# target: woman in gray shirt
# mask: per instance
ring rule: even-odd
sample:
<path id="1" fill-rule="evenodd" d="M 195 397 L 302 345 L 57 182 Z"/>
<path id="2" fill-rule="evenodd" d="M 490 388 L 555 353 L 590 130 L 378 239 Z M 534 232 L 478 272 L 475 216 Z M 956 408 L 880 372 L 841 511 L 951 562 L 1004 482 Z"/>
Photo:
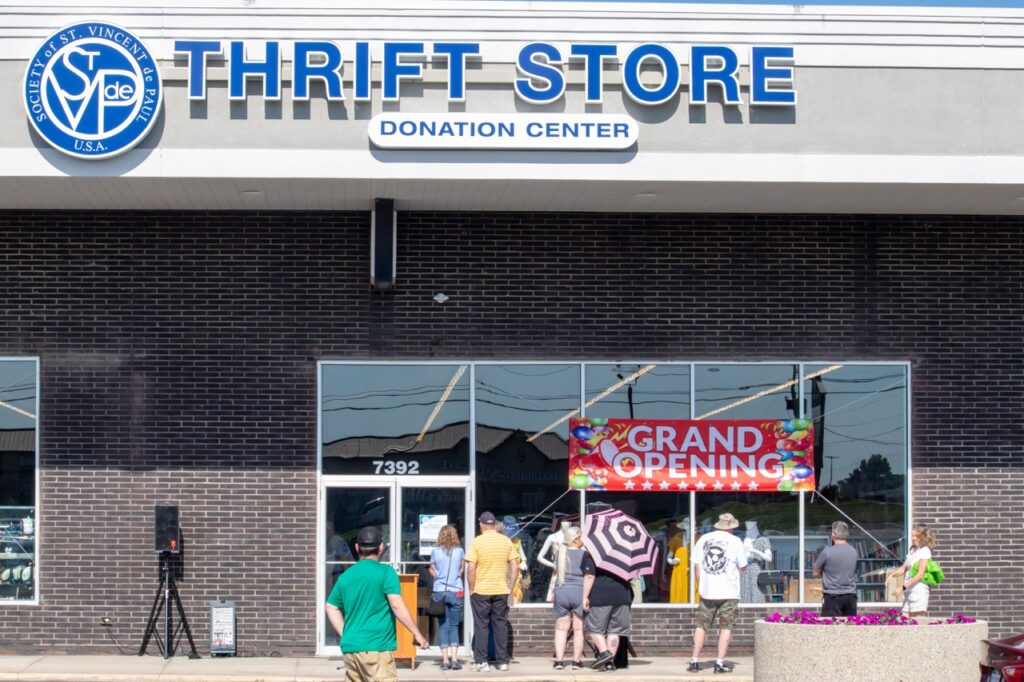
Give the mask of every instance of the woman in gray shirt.
<path id="1" fill-rule="evenodd" d="M 581 530 L 577 525 L 567 529 L 564 533 L 565 542 L 560 545 L 556 559 L 555 589 L 553 595 L 553 612 L 556 619 L 554 668 L 560 670 L 565 668 L 563 661 L 570 625 L 573 630 L 573 651 L 572 670 L 581 670 L 584 641 L 583 622 L 583 573 L 581 569 L 581 563 L 584 553 Z"/>

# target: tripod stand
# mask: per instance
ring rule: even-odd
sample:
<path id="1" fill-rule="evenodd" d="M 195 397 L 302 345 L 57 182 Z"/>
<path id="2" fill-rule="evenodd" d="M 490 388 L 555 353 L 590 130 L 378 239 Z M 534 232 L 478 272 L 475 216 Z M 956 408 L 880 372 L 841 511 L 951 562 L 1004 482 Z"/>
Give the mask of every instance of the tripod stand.
<path id="1" fill-rule="evenodd" d="M 175 636 L 180 634 L 180 629 L 184 629 L 191 649 L 190 658 L 195 660 L 199 657 L 185 613 L 173 576 L 170 560 L 170 552 L 160 552 L 161 578 L 138 655 L 144 656 L 151 637 L 154 637 L 158 647 L 165 659 L 172 658 L 175 648 Z M 166 642 L 161 641 L 157 626 L 162 609 L 164 612 L 165 620 L 164 633 Z M 173 628 L 172 599 L 177 608 L 180 621 L 178 631 Z"/>

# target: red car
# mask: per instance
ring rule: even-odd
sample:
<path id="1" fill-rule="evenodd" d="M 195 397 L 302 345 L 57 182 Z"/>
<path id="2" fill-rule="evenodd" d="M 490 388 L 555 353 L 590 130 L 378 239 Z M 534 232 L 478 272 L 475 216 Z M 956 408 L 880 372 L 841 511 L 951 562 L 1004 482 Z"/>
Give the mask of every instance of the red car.
<path id="1" fill-rule="evenodd" d="M 984 660 L 980 665 L 981 674 L 980 682 L 1024 682 L 1024 635 L 1017 635 L 995 640 L 983 640 L 988 647 Z"/>

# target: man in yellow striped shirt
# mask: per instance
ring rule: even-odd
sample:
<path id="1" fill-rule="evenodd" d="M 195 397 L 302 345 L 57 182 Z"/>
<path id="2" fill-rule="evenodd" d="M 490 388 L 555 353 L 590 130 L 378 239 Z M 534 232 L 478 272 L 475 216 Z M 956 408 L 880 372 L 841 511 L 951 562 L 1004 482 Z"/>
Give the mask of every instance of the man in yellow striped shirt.
<path id="1" fill-rule="evenodd" d="M 474 671 L 485 671 L 491 669 L 487 660 L 488 638 L 488 626 L 493 630 L 497 670 L 508 671 L 508 613 L 511 588 L 517 576 L 519 557 L 510 539 L 496 531 L 497 521 L 493 513 L 485 511 L 478 517 L 480 533 L 472 542 L 466 554 L 467 579 L 474 622 Z"/>

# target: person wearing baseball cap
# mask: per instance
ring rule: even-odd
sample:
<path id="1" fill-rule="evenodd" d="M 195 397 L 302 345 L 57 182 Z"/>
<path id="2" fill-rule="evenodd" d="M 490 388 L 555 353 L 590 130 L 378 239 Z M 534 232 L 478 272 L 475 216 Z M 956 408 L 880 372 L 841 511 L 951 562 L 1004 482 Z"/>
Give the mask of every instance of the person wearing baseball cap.
<path id="1" fill-rule="evenodd" d="M 356 542 L 359 561 L 339 576 L 325 604 L 327 618 L 340 637 L 340 647 L 346 663 L 346 682 L 397 682 L 394 652 L 397 648 L 395 620 L 400 621 L 413 635 L 415 643 L 421 647 L 427 647 L 427 641 L 418 629 L 415 621 L 402 599 L 398 575 L 391 566 L 380 562 L 384 547 L 382 534 L 376 526 L 366 526 L 359 531 Z"/>
<path id="2" fill-rule="evenodd" d="M 519 556 L 510 539 L 497 531 L 497 518 L 489 511 L 484 511 L 478 518 L 480 533 L 471 543 L 466 555 L 467 580 L 474 623 L 473 666 L 474 671 L 486 671 L 491 668 L 487 660 L 488 638 L 488 626 L 492 629 L 494 635 L 496 666 L 499 671 L 508 671 L 508 614 L 511 589 L 519 575 Z"/>
<path id="3" fill-rule="evenodd" d="M 731 513 L 722 513 L 714 525 L 715 530 L 702 536 L 695 546 L 692 561 L 694 580 L 698 582 L 701 600 L 697 612 L 692 659 L 687 669 L 688 672 L 700 672 L 699 656 L 708 630 L 718 621 L 719 635 L 714 673 L 732 673 L 733 665 L 725 660 L 731 635 L 731 630 L 737 618 L 740 593 L 740 572 L 747 570 L 747 556 L 742 543 L 732 532 L 740 523 Z"/>

